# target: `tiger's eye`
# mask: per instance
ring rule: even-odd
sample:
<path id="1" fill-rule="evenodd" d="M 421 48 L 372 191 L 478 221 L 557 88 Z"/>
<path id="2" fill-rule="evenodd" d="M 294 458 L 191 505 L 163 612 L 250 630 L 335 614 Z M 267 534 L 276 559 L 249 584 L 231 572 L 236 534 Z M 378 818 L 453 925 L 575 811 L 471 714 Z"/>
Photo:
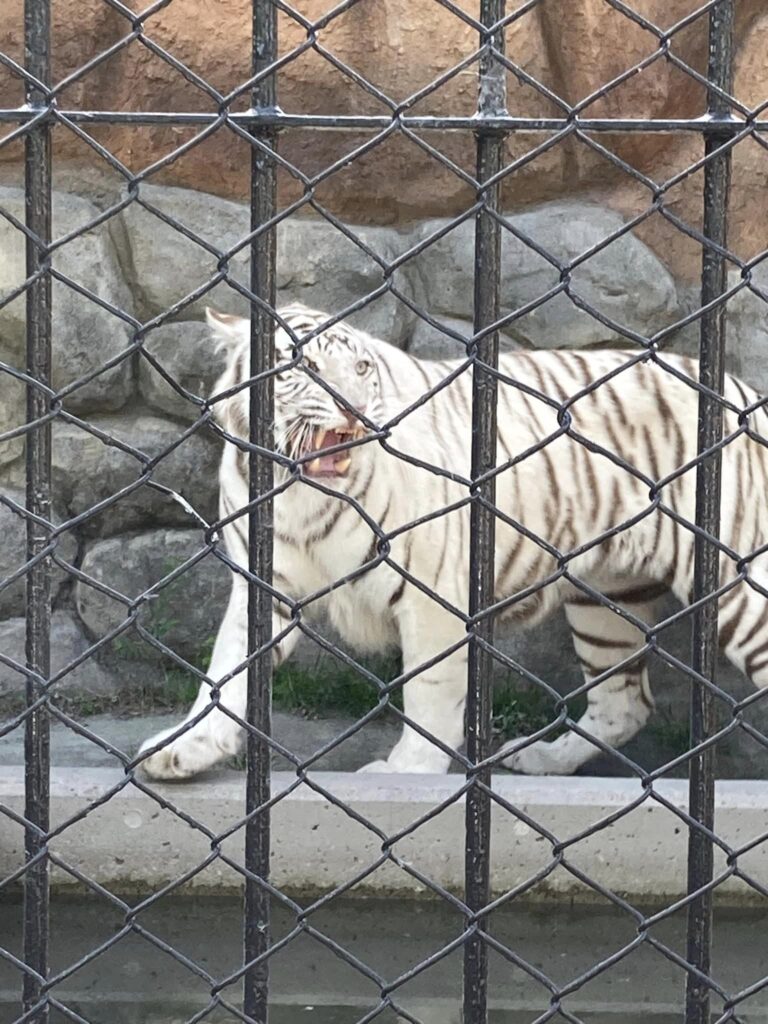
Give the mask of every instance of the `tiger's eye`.
<path id="1" fill-rule="evenodd" d="M 368 359 L 363 359 L 358 361 L 356 365 L 356 371 L 359 375 L 363 375 L 367 373 L 371 368 L 371 363 Z"/>

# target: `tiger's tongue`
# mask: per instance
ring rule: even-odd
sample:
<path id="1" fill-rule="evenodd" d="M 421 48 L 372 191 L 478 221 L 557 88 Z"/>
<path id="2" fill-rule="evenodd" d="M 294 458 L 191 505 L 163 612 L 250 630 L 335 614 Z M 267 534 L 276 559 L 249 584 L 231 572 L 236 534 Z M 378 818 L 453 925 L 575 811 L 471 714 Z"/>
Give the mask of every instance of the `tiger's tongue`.
<path id="1" fill-rule="evenodd" d="M 328 430 L 325 435 L 323 442 L 322 447 L 326 448 L 340 444 L 347 438 L 333 430 Z"/>
<path id="2" fill-rule="evenodd" d="M 348 454 L 343 451 L 319 455 L 311 464 L 311 476 L 337 475 L 338 471 L 337 462 L 344 463 L 348 458 Z M 325 435 L 322 444 L 322 448 L 329 448 L 343 442 L 346 438 L 334 431 L 330 430 Z"/>
<path id="3" fill-rule="evenodd" d="M 335 467 L 336 460 L 343 458 L 343 453 L 334 453 L 332 454 L 322 455 L 312 462 L 311 467 L 311 473 L 316 476 L 329 475 L 336 475 L 337 471 Z"/>

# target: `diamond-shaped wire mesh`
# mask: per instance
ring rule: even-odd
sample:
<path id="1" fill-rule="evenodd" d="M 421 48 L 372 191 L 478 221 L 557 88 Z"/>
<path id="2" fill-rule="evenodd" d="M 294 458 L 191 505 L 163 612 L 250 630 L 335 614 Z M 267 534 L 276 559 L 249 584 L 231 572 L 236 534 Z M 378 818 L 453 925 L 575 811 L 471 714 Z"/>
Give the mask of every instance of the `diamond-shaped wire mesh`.
<path id="1" fill-rule="evenodd" d="M 629 990 L 615 1015 L 640 1020 L 643 999 L 688 1022 L 752 1020 L 768 982 L 763 962 L 728 952 L 727 922 L 712 932 L 712 896 L 756 902 L 766 897 L 763 826 L 753 835 L 715 784 L 715 752 L 747 736 L 758 759 L 768 743 L 759 709 L 768 663 L 762 486 L 768 481 L 764 400 L 724 368 L 725 315 L 768 300 L 762 272 L 766 243 L 732 244 L 726 218 L 756 186 L 730 176 L 733 153 L 765 161 L 765 99 L 734 89 L 732 40 L 757 26 L 759 10 L 727 0 L 624 3 L 617 0 L 397 4 L 254 1 L 237 9 L 161 0 L 139 11 L 115 0 L 90 0 L 79 13 L 30 0 L 0 49 L 1 110 L 0 267 L 0 512 L 14 558 L 0 564 L 1 676 L 15 681 L 0 737 L 25 735 L 24 774 L 10 774 L 3 818 L 7 937 L 0 937 L 3 1001 L 14 1023 L 120 1020 L 122 1002 L 143 996 L 143 1021 L 372 1021 L 600 1021 L 616 981 L 656 975 L 672 1000 Z M 355 692 L 345 717 L 296 740 L 272 727 L 272 692 L 307 701 L 288 658 L 295 648 L 324 656 L 314 686 Z M 166 729 L 142 725 L 141 748 L 104 728 L 100 671 L 131 678 L 132 711 L 161 697 L 193 706 Z M 511 621 L 514 637 L 563 606 L 574 651 L 570 678 L 556 681 L 501 631 Z M 648 666 L 690 692 L 691 723 L 667 722 L 667 755 L 652 762 L 634 741 L 653 714 Z M 95 776 L 51 766 L 50 735 L 71 737 L 114 770 Z M 670 303 L 663 262 L 641 274 L 649 238 L 669 266 L 703 267 L 684 307 Z M 587 801 L 565 776 L 593 766 L 629 780 Z M 425 894 L 422 926 L 391 903 L 351 898 Z M 616 850 L 638 845 L 654 882 L 628 878 Z M 717 664 L 718 645 L 755 687 L 731 694 Z M 589 190 L 589 215 L 569 226 L 568 195 Z M 182 188 L 205 180 L 221 196 L 250 196 L 249 208 Z M 73 608 L 89 631 L 73 644 L 60 617 Z M 239 771 L 171 787 L 234 758 Z M 374 779 L 327 772 L 353 757 Z M 196 49 L 194 38 L 219 38 L 225 20 L 227 49 Z M 691 654 L 674 637 L 684 622 L 693 622 Z M 551 934 L 528 902 L 545 900 Z M 24 188 L 6 187 L 23 156 Z M 69 695 L 85 678 L 91 707 Z M 520 212 L 519 191 L 546 206 Z M 24 610 L 26 650 L 12 641 Z M 520 775 L 555 777 L 527 790 Z M 606 186 L 624 217 L 603 209 Z M 493 701 L 500 678 L 515 695 Z M 365 656 L 395 647 L 394 661 Z M 748 798 L 763 808 L 764 782 Z M 603 54 L 601 36 L 622 44 Z"/>

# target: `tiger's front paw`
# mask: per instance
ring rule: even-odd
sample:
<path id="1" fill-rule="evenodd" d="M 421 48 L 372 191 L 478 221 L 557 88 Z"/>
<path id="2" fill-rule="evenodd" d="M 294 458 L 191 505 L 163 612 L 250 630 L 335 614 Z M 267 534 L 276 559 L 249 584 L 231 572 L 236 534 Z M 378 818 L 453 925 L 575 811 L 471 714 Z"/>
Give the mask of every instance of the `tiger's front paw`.
<path id="1" fill-rule="evenodd" d="M 357 770 L 357 773 L 363 774 L 368 773 L 376 774 L 377 773 L 391 773 L 397 770 L 392 767 L 388 761 L 379 759 L 364 765 Z"/>
<path id="2" fill-rule="evenodd" d="M 518 773 L 533 775 L 552 775 L 571 774 L 576 767 L 568 763 L 554 742 L 537 741 L 529 746 L 519 750 L 502 760 L 502 764 L 507 768 Z M 508 742 L 501 748 L 500 753 L 512 748 L 517 748 L 526 737 L 518 737 Z"/>
<path id="3" fill-rule="evenodd" d="M 387 760 L 375 760 L 358 769 L 358 773 L 439 774 L 443 774 L 447 771 L 449 760 L 447 756 L 440 751 L 436 750 L 421 756 L 406 756 L 398 752 L 396 748 Z"/>
<path id="4" fill-rule="evenodd" d="M 177 781 L 187 779 L 211 767 L 222 760 L 236 753 L 239 744 L 233 744 L 231 749 L 226 749 L 208 732 L 202 732 L 194 727 L 187 732 L 180 735 L 139 763 L 140 768 L 150 779 Z M 144 742 L 139 749 L 139 756 L 178 731 L 179 725 L 158 733 Z"/>

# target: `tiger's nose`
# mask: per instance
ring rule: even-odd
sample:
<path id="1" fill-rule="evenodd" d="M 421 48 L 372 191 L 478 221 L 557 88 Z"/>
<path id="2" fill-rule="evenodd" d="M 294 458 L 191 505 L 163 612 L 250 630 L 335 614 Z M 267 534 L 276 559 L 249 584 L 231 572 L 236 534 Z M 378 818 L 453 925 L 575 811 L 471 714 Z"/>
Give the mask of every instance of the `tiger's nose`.
<path id="1" fill-rule="evenodd" d="M 344 418 L 349 428 L 353 430 L 361 424 L 356 412 L 363 416 L 366 414 L 366 406 L 353 406 L 355 412 L 352 412 L 348 409 L 343 407 L 337 403 L 337 408 L 339 412 Z"/>

